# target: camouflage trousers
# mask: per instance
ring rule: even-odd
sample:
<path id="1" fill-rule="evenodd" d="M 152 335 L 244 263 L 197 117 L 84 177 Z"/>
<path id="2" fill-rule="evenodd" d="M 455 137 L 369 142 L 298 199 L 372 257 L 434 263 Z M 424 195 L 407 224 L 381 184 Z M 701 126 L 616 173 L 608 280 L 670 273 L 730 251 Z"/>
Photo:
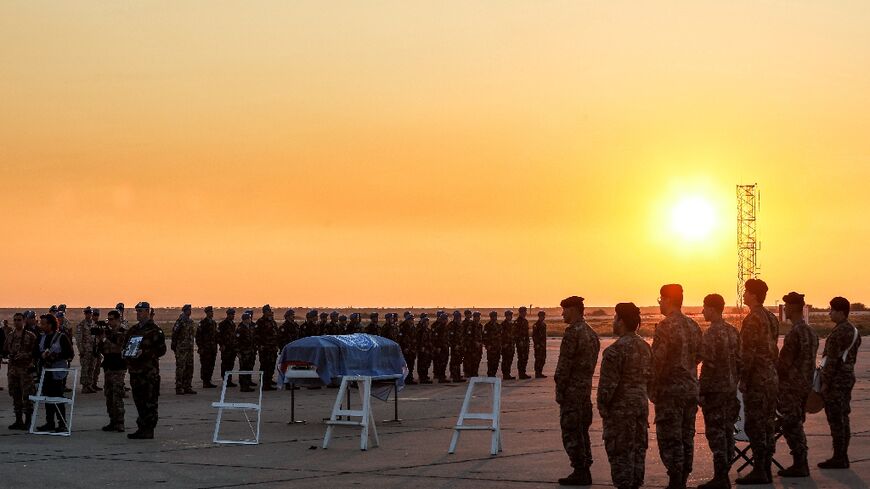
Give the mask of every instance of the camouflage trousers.
<path id="1" fill-rule="evenodd" d="M 648 416 L 637 414 L 614 413 L 603 419 L 603 440 L 610 465 L 613 486 L 620 489 L 633 489 L 643 485 L 645 474 L 645 458 L 648 445 Z"/>
<path id="2" fill-rule="evenodd" d="M 430 357 L 433 364 L 433 376 L 437 379 L 441 379 L 446 377 L 446 372 L 449 359 L 449 348 L 445 346 L 445 347 L 436 349 Z"/>
<path id="3" fill-rule="evenodd" d="M 745 424 L 744 429 L 749 440 L 754 458 L 772 456 L 775 452 L 776 402 L 778 389 L 775 377 L 767 382 L 760 382 L 747 388 L 744 394 L 744 408 Z"/>
<path id="4" fill-rule="evenodd" d="M 217 355 L 217 351 L 209 348 L 209 349 L 199 349 L 200 367 L 200 377 L 203 383 L 210 383 L 213 376 Z"/>
<path id="5" fill-rule="evenodd" d="M 591 391 L 589 396 L 583 396 L 579 399 L 565 399 L 560 406 L 560 423 L 563 445 L 568 456 L 572 467 L 576 469 L 582 469 L 590 467 L 593 463 L 591 451 L 591 445 L 588 431 L 592 421 Z"/>
<path id="6" fill-rule="evenodd" d="M 160 377 L 159 372 L 130 372 L 130 379 L 132 395 L 138 412 L 138 416 L 136 422 L 140 431 L 148 432 L 152 432 L 156 426 L 158 421 L 158 402 L 160 391 Z"/>
<path id="7" fill-rule="evenodd" d="M 220 366 L 221 370 L 221 380 L 225 377 L 226 372 L 231 371 L 234 369 L 236 357 L 236 352 L 226 347 L 221 353 L 221 362 Z"/>
<path id="8" fill-rule="evenodd" d="M 193 349 L 183 348 L 177 348 L 175 352 L 176 358 L 176 366 L 175 385 L 176 389 L 192 389 L 192 383 L 194 363 L 193 356 L 194 354 Z"/>
<path id="9" fill-rule="evenodd" d="M 500 359 L 500 348 L 496 347 L 492 348 L 487 347 L 487 376 L 492 377 L 496 376 L 498 371 Z"/>
<path id="10" fill-rule="evenodd" d="M 126 370 L 109 370 L 105 372 L 104 381 L 104 388 L 103 390 L 105 398 L 107 411 L 111 424 L 123 426 L 125 418 L 124 395 L 124 386 Z"/>
<path id="11" fill-rule="evenodd" d="M 239 362 L 239 370 L 244 371 L 253 371 L 256 360 L 256 352 L 252 351 L 248 352 L 238 352 Z M 239 382 L 241 388 L 251 387 L 252 383 L 251 374 L 240 375 Z"/>
<path id="12" fill-rule="evenodd" d="M 669 474 L 688 474 L 692 473 L 695 429 L 695 423 L 698 406 L 697 396 L 660 395 L 655 405 L 655 417 L 656 433 L 660 457 Z"/>
<path id="13" fill-rule="evenodd" d="M 94 355 L 93 362 L 93 366 L 91 378 L 92 384 L 94 386 L 96 386 L 99 380 L 102 364 L 102 359 L 103 359 L 102 355 Z"/>
<path id="14" fill-rule="evenodd" d="M 464 353 L 462 348 L 457 346 L 450 346 L 450 357 L 449 361 L 450 373 L 451 378 L 455 380 L 461 378 L 462 374 L 461 370 L 463 365 Z"/>
<path id="15" fill-rule="evenodd" d="M 479 373 L 480 365 L 482 358 L 482 348 L 470 347 L 465 349 L 465 354 L 463 360 L 463 372 L 466 378 L 476 377 Z"/>
<path id="16" fill-rule="evenodd" d="M 546 361 L 546 342 L 540 343 L 535 342 L 534 347 L 534 370 L 536 374 L 542 374 Z"/>
<path id="17" fill-rule="evenodd" d="M 851 395 L 855 382 L 854 375 L 849 378 L 844 379 L 827 388 L 823 395 L 825 412 L 831 433 L 833 446 L 835 451 L 841 450 L 845 454 L 848 448 L 851 434 L 850 422 L 851 402 Z"/>
<path id="18" fill-rule="evenodd" d="M 259 350 L 260 370 L 263 374 L 264 382 L 269 383 L 273 383 L 273 374 L 276 370 L 277 352 L 275 349 L 270 348 Z"/>
<path id="19" fill-rule="evenodd" d="M 429 370 L 431 362 L 431 355 L 427 352 L 418 353 L 417 360 L 417 371 L 419 380 L 429 380 Z"/>
<path id="20" fill-rule="evenodd" d="M 93 385 L 92 374 L 93 376 L 93 371 L 94 357 L 90 347 L 79 350 L 80 374 L 80 384 L 85 387 L 89 387 Z"/>
<path id="21" fill-rule="evenodd" d="M 511 374 L 512 364 L 514 359 L 514 355 L 515 351 L 512 343 L 509 347 L 502 348 L 501 355 L 501 369 L 503 376 L 508 376 Z"/>
<path id="22" fill-rule="evenodd" d="M 735 452 L 735 424 L 739 415 L 739 402 L 735 393 L 707 393 L 703 395 L 701 405 L 704 422 L 706 439 L 713 456 L 714 467 L 728 467 Z"/>
<path id="23" fill-rule="evenodd" d="M 801 390 L 780 386 L 778 394 L 777 405 L 777 410 L 780 416 L 780 422 L 782 434 L 786 441 L 792 455 L 796 457 L 806 456 L 808 450 L 807 445 L 807 441 L 803 425 L 805 420 L 805 408 L 807 399 L 809 392 L 806 388 Z"/>
<path id="24" fill-rule="evenodd" d="M 10 365 L 8 369 L 7 376 L 9 393 L 12 398 L 15 415 L 21 415 L 25 413 L 32 413 L 33 409 L 33 404 L 29 396 L 35 394 L 35 377 L 31 367 L 18 367 Z"/>
<path id="25" fill-rule="evenodd" d="M 517 368 L 518 373 L 522 374 L 526 374 L 527 370 L 528 363 L 529 357 L 529 342 L 528 338 L 524 338 L 517 341 L 516 346 Z"/>

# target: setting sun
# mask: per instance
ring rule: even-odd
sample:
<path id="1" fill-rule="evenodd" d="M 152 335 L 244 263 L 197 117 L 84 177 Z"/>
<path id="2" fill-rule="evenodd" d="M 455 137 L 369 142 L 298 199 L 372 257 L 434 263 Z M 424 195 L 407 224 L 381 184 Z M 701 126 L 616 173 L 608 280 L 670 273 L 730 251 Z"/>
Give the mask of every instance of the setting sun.
<path id="1" fill-rule="evenodd" d="M 715 214 L 712 206 L 710 202 L 701 197 L 693 196 L 684 198 L 677 203 L 673 208 L 671 214 L 671 226 L 672 230 L 687 240 L 701 240 L 709 237 L 714 227 L 715 221 Z"/>

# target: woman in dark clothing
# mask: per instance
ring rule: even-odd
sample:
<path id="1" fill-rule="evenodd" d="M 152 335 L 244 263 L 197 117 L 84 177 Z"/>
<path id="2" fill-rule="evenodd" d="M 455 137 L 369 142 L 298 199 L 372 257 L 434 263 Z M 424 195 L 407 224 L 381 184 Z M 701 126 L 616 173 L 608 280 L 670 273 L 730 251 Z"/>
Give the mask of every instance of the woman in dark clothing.
<path id="1" fill-rule="evenodd" d="M 69 338 L 59 330 L 57 319 L 51 315 L 41 315 L 39 323 L 41 334 L 37 343 L 37 356 L 40 369 L 53 368 L 69 368 L 69 362 L 73 357 L 73 350 Z M 63 432 L 67 431 L 65 404 L 45 403 L 46 423 L 36 429 L 40 431 L 48 431 Z M 68 372 L 46 372 L 43 383 L 42 395 L 49 397 L 63 397 L 65 380 Z"/>

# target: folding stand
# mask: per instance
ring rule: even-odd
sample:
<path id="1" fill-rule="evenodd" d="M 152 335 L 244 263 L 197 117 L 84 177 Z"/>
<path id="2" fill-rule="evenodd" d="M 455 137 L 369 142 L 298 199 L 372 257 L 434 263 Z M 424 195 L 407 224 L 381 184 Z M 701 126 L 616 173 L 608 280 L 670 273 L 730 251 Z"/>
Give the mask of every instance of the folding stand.
<path id="1" fill-rule="evenodd" d="M 500 428 L 500 413 L 501 379 L 496 377 L 472 377 L 469 382 L 458 420 L 455 426 L 453 435 L 448 452 L 450 454 L 454 453 L 462 430 L 483 430 L 492 432 L 490 452 L 493 456 L 502 450 L 502 444 Z M 474 389 L 477 384 L 492 384 L 492 401 L 491 412 L 485 413 L 468 413 Z M 490 424 L 478 425 L 466 425 L 465 420 L 488 420 Z"/>
<path id="2" fill-rule="evenodd" d="M 286 371 L 284 375 L 285 380 L 285 384 L 290 383 L 291 399 L 291 419 L 287 424 L 293 425 L 294 424 L 303 424 L 307 422 L 304 420 L 296 420 L 295 415 L 295 393 L 297 387 L 293 379 L 319 379 L 316 369 L 293 369 L 291 368 Z M 290 382 L 286 382 L 289 378 Z"/>
<path id="3" fill-rule="evenodd" d="M 374 446 L 379 446 L 379 440 L 371 406 L 372 376 L 344 376 L 342 380 L 333 408 L 330 418 L 326 423 L 328 426 L 324 438 L 322 448 L 327 449 L 333 433 L 335 426 L 356 426 L 361 427 L 360 450 L 367 450 L 369 442 L 369 436 L 370 430 L 374 440 Z M 361 400 L 362 410 L 342 409 L 342 402 L 352 382 L 358 382 Z M 339 420 L 339 416 L 347 416 L 348 420 Z M 351 417 L 359 417 L 359 421 L 350 420 Z"/>
<path id="4" fill-rule="evenodd" d="M 735 425 L 735 442 L 741 442 L 746 444 L 742 448 L 735 446 L 735 453 L 729 462 L 730 466 L 732 467 L 742 460 L 743 462 L 737 469 L 738 473 L 748 466 L 754 466 L 754 454 L 750 456 L 751 447 L 749 443 L 749 438 L 745 431 L 745 409 L 743 395 L 741 391 L 737 395 L 740 406 L 738 419 Z M 774 445 L 783 436 L 779 419 L 777 419 L 775 425 L 775 430 Z M 771 462 L 782 471 L 783 466 L 773 457 Z"/>
<path id="5" fill-rule="evenodd" d="M 263 371 L 229 371 L 225 373 L 221 394 L 220 401 L 212 403 L 212 407 L 217 408 L 218 412 L 213 437 L 213 443 L 220 444 L 235 444 L 254 445 L 259 444 L 262 405 L 263 385 Z M 259 376 L 258 387 L 258 403 L 246 403 L 226 402 L 226 392 L 228 379 L 230 375 L 236 375 L 238 379 L 240 375 L 255 375 Z M 242 410 L 253 438 L 238 440 L 219 439 L 219 435 L 223 412 L 225 410 Z M 257 415 L 256 423 L 256 427 L 253 426 L 248 415 L 249 410 L 256 411 Z"/>
<path id="6" fill-rule="evenodd" d="M 73 387 L 71 393 L 71 398 L 61 397 L 52 397 L 43 395 L 43 386 L 46 373 L 61 372 L 67 372 L 68 376 L 72 373 L 73 379 L 72 386 L 78 386 L 79 368 L 43 368 L 37 390 L 37 394 L 28 397 L 33 403 L 33 411 L 31 425 L 29 430 L 30 434 L 60 436 L 71 436 L 72 422 L 76 392 L 77 388 Z M 53 404 L 67 404 L 69 408 L 66 419 L 61 418 L 67 429 L 65 432 L 48 432 L 36 431 L 37 421 L 40 403 Z"/>

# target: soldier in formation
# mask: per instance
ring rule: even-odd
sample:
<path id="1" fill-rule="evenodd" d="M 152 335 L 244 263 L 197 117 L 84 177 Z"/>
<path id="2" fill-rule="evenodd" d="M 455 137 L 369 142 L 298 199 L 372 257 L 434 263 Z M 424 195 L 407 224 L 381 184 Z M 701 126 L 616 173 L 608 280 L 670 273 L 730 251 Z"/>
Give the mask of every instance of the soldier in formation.
<path id="1" fill-rule="evenodd" d="M 433 364 L 433 377 L 440 383 L 448 382 L 447 377 L 447 370 L 450 357 L 450 348 L 448 328 L 448 320 L 446 314 L 442 311 L 436 312 L 436 318 L 431 327 L 431 343 L 432 347 L 431 356 Z M 459 312 L 455 310 L 456 319 L 458 322 Z"/>
<path id="2" fill-rule="evenodd" d="M 400 347 L 408 369 L 408 373 L 405 380 L 405 384 L 409 385 L 413 385 L 417 383 L 414 379 L 414 373 L 416 358 L 416 334 L 414 324 L 414 317 L 411 313 L 406 311 L 403 319 L 398 328 L 397 342 Z"/>
<path id="3" fill-rule="evenodd" d="M 546 362 L 546 348 L 547 336 L 546 315 L 545 311 L 538 311 L 538 321 L 533 325 L 532 332 L 532 338 L 534 353 L 534 363 L 535 379 L 547 378 L 543 373 L 543 369 Z"/>
<path id="4" fill-rule="evenodd" d="M 166 347 L 164 333 L 154 322 L 151 318 L 151 308 L 149 302 L 140 302 L 135 306 L 137 323 L 126 332 L 125 346 L 122 355 L 126 362 L 129 374 L 133 398 L 138 411 L 137 426 L 137 431 L 126 436 L 131 439 L 152 439 L 158 420 L 158 402 L 160 387 L 159 358 L 166 354 Z"/>
<path id="5" fill-rule="evenodd" d="M 505 318 L 500 325 L 501 338 L 500 345 L 502 349 L 501 354 L 501 369 L 504 380 L 513 380 L 516 378 L 511 375 L 512 364 L 514 359 L 515 345 L 513 337 L 514 332 L 513 330 L 512 311 L 509 310 L 504 313 Z"/>
<path id="6" fill-rule="evenodd" d="M 288 309 L 284 315 L 284 321 L 278 328 L 277 334 L 279 349 L 280 351 L 288 344 L 299 338 L 299 326 L 295 320 L 295 311 L 292 309 Z"/>
<path id="7" fill-rule="evenodd" d="M 84 318 L 77 326 L 74 333 L 75 344 L 78 350 L 80 366 L 80 382 L 82 386 L 82 393 L 87 394 L 97 392 L 93 388 L 93 382 L 92 378 L 93 372 L 94 353 L 93 350 L 94 346 L 92 332 L 96 325 L 93 319 L 92 310 L 89 306 L 83 310 Z"/>
<path id="8" fill-rule="evenodd" d="M 236 329 L 235 338 L 235 346 L 239 361 L 239 369 L 242 371 L 253 371 L 255 366 L 257 351 L 254 336 L 254 325 L 252 322 L 253 311 L 245 311 L 242 315 L 242 320 Z M 253 383 L 250 374 L 239 375 L 240 392 L 253 392 L 253 388 L 258 384 Z"/>
<path id="9" fill-rule="evenodd" d="M 632 303 L 621 303 L 616 305 L 613 332 L 619 339 L 603 351 L 598 389 L 597 404 L 603 423 L 603 436 L 605 448 L 610 465 L 613 486 L 618 489 L 635 489 L 643 486 L 645 471 L 645 457 L 648 445 L 648 400 L 647 387 L 652 375 L 652 355 L 650 347 L 636 332 L 640 324 L 640 310 Z"/>
<path id="10" fill-rule="evenodd" d="M 225 378 L 227 372 L 234 370 L 237 353 L 236 344 L 236 325 L 234 320 L 236 311 L 233 307 L 226 310 L 226 317 L 218 324 L 217 342 L 221 357 L 221 378 Z M 231 375 L 227 380 L 227 387 L 236 387 L 237 385 L 232 380 Z"/>
<path id="11" fill-rule="evenodd" d="M 269 391 L 276 389 L 276 384 L 273 379 L 273 373 L 276 369 L 276 365 L 278 349 L 277 326 L 271 306 L 267 304 L 262 307 L 262 315 L 257 321 L 254 330 L 254 342 L 258 351 L 260 366 L 260 371 L 263 372 L 263 390 Z"/>
<path id="12" fill-rule="evenodd" d="M 217 355 L 218 344 L 217 341 L 217 324 L 214 318 L 214 313 L 212 305 L 204 308 L 205 317 L 199 322 L 199 327 L 196 332 L 195 338 L 200 360 L 200 375 L 203 388 L 215 388 L 216 386 L 212 381 Z"/>
<path id="13" fill-rule="evenodd" d="M 120 313 L 116 310 L 110 310 L 107 316 L 108 320 L 107 329 L 101 337 L 98 346 L 98 350 L 103 358 L 102 364 L 104 371 L 104 393 L 109 423 L 101 429 L 108 432 L 125 432 L 124 382 L 126 371 L 126 362 L 123 353 L 126 342 L 126 332 L 121 324 Z"/>
<path id="14" fill-rule="evenodd" d="M 176 378 L 175 387 L 177 395 L 192 394 L 197 394 L 192 388 L 192 383 L 194 364 L 194 351 L 196 331 L 196 325 L 191 317 L 192 311 L 192 307 L 189 303 L 183 306 L 182 311 L 173 328 L 170 347 L 175 354 L 176 360 Z"/>
<path id="15" fill-rule="evenodd" d="M 428 374 L 432 358 L 432 348 L 431 333 L 429 327 L 429 321 L 427 313 L 421 313 L 416 329 L 417 365 L 418 380 L 420 384 L 431 384 L 432 382 Z"/>
<path id="16" fill-rule="evenodd" d="M 462 348 L 464 353 L 463 364 L 463 372 L 466 378 L 470 378 L 478 376 L 482 355 L 482 326 L 479 321 L 481 317 L 480 312 L 475 311 L 472 316 L 472 320 L 466 326 L 463 336 L 463 343 Z"/>
<path id="17" fill-rule="evenodd" d="M 523 380 L 532 378 L 527 375 L 527 370 L 529 355 L 530 341 L 528 320 L 526 319 L 527 311 L 526 307 L 520 307 L 518 311 L 518 318 L 514 324 L 514 339 L 516 350 L 518 378 Z"/>
<path id="18" fill-rule="evenodd" d="M 372 312 L 369 316 L 369 323 L 365 326 L 364 333 L 371 335 L 378 335 L 380 330 L 379 319 L 379 314 L 376 312 Z"/>
<path id="19" fill-rule="evenodd" d="M 487 377 L 495 377 L 498 371 L 501 352 L 501 334 L 496 311 L 491 311 L 489 315 L 490 319 L 484 326 L 482 336 L 483 343 L 486 349 L 487 363 Z"/>

